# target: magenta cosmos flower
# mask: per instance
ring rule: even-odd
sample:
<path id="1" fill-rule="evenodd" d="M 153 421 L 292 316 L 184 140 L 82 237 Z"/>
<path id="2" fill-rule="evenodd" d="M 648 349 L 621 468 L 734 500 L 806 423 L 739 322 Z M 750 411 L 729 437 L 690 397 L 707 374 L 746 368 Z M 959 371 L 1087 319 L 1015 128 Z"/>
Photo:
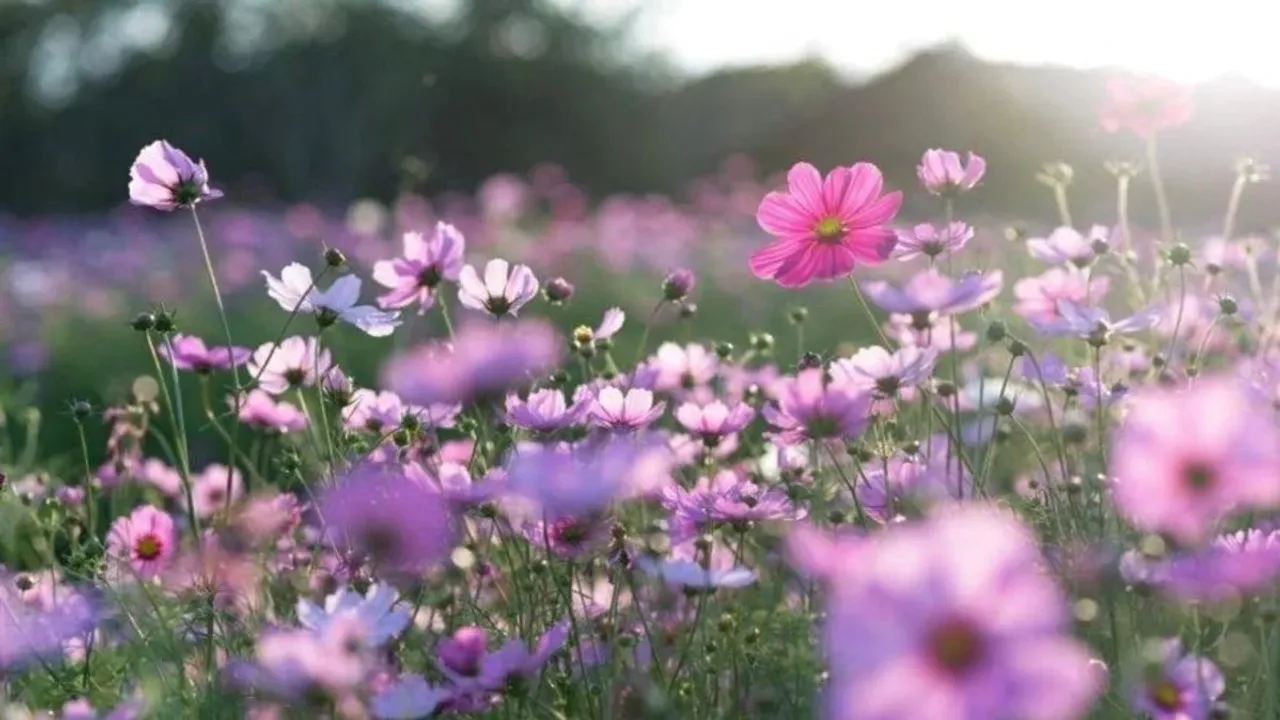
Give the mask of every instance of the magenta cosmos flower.
<path id="1" fill-rule="evenodd" d="M 457 281 L 462 268 L 465 240 L 461 232 L 448 223 L 439 222 L 433 234 L 428 237 L 416 232 L 406 233 L 403 237 L 403 257 L 375 262 L 372 275 L 373 280 L 391 291 L 376 298 L 379 306 L 385 309 L 403 308 L 417 302 L 420 315 L 434 305 L 436 288 L 445 280 Z"/>
<path id="2" fill-rule="evenodd" d="M 252 351 L 242 347 L 207 347 L 203 340 L 197 337 L 179 334 L 175 334 L 170 341 L 157 348 L 158 354 L 180 370 L 195 372 L 199 374 L 208 374 L 216 370 L 241 366 L 248 361 Z"/>
<path id="3" fill-rule="evenodd" d="M 932 194 L 947 197 L 953 197 L 974 188 L 985 174 L 986 164 L 984 159 L 972 152 L 968 153 L 967 162 L 962 162 L 960 155 L 953 151 L 938 149 L 930 149 L 925 152 L 917 169 L 917 175 L 923 187 Z"/>
<path id="4" fill-rule="evenodd" d="M 1124 78 L 1114 78 L 1108 85 L 1109 102 L 1103 108 L 1100 119 L 1103 129 L 1111 133 L 1126 129 L 1143 138 L 1148 138 L 1163 130 L 1185 124 L 1192 114 L 1191 93 L 1186 87 L 1173 82 L 1157 78 L 1130 79 Z"/>
<path id="5" fill-rule="evenodd" d="M 425 344 L 393 358 L 386 365 L 383 373 L 384 385 L 407 402 L 426 406 L 466 402 L 480 396 L 501 394 L 535 374 L 550 372 L 558 365 L 564 351 L 563 340 L 551 325 L 539 320 L 526 320 L 518 322 L 470 324 L 460 328 L 451 347 L 437 343 Z"/>
<path id="6" fill-rule="evenodd" d="M 757 212 L 757 221 L 763 229 L 778 239 L 753 254 L 750 260 L 751 271 L 759 278 L 773 280 L 783 287 L 801 287 L 815 280 L 832 280 L 849 275 L 857 263 L 879 264 L 888 258 L 896 242 L 893 232 L 884 226 L 894 218 L 902 202 L 902 192 L 883 193 L 883 179 L 880 170 L 870 163 L 859 163 L 851 167 L 836 168 L 824 179 L 815 167 L 807 163 L 797 163 L 788 174 L 788 193 L 772 192 L 764 198 Z"/>
<path id="7" fill-rule="evenodd" d="M 222 197 L 223 193 L 210 187 L 208 183 L 209 177 L 203 161 L 194 161 L 182 151 L 162 139 L 143 147 L 131 168 L 129 190 L 131 204 L 150 207 L 158 210 L 169 211 L 182 207 L 192 207 L 199 202 L 214 200 Z"/>
<path id="8" fill-rule="evenodd" d="M 129 516 L 118 518 L 111 527 L 107 539 L 108 572 L 118 579 L 136 578 L 142 580 L 149 580 L 159 575 L 173 558 L 177 548 L 177 535 L 171 516 L 151 505 L 144 505 L 134 510 Z"/>
<path id="9" fill-rule="evenodd" d="M 831 673 L 826 717 L 841 720 L 904 718 L 944 718 L 976 720 L 1027 718 L 1066 720 L 1083 716 L 1101 689 L 1085 646 L 1071 638 L 1067 600 L 1042 566 L 1042 557 L 1032 534 L 1013 516 L 986 506 L 969 506 L 943 511 L 922 523 L 892 527 L 859 554 L 860 563 L 835 569 L 829 577 L 828 619 L 824 632 Z"/>
<path id="10" fill-rule="evenodd" d="M 1110 468 L 1114 500 L 1121 513 L 1139 530 L 1167 533 L 1188 544 L 1204 540 L 1230 512 L 1250 508 L 1266 509 L 1280 504 L 1280 435 L 1269 410 L 1234 379 L 1208 377 L 1186 390 L 1155 388 L 1131 396 L 1128 415 L 1114 437 Z"/>

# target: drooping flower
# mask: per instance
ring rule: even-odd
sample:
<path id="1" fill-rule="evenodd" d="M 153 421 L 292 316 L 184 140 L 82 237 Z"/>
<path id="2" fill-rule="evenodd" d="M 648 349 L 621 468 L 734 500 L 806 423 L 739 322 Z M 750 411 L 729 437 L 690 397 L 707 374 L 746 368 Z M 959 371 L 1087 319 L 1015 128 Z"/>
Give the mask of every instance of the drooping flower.
<path id="1" fill-rule="evenodd" d="M 1083 715 L 1101 689 L 1085 646 L 1071 638 L 1066 600 L 1043 566 L 1042 556 L 1032 534 L 1013 516 L 986 506 L 954 507 L 922 522 L 894 526 L 857 552 L 857 562 L 830 566 L 825 573 L 829 594 L 824 635 L 830 671 L 826 717 L 841 720 L 923 717 L 975 718 L 1076 718 Z"/>
<path id="2" fill-rule="evenodd" d="M 298 601 L 296 610 L 300 625 L 322 635 L 339 619 L 354 618 L 366 626 L 365 640 L 371 646 L 376 648 L 384 646 L 404 631 L 410 621 L 409 612 L 404 608 L 394 608 L 399 599 L 398 593 L 387 585 L 375 584 L 370 586 L 363 596 L 345 587 L 327 596 L 322 607 L 304 598 Z"/>
<path id="3" fill-rule="evenodd" d="M 885 226 L 897 213 L 902 201 L 902 192 L 883 193 L 883 178 L 879 169 L 870 163 L 858 163 L 851 167 L 836 168 L 824 179 L 815 167 L 807 163 L 797 163 L 788 174 L 788 193 L 772 192 L 763 199 L 756 214 L 761 228 L 778 239 L 754 253 L 750 261 L 751 270 L 759 279 L 770 279 L 787 288 L 801 287 L 815 280 L 829 281 L 849 275 L 857 264 L 879 264 L 888 258 L 896 242 L 893 232 Z"/>
<path id="4" fill-rule="evenodd" d="M 649 425 L 661 417 L 667 407 L 665 402 L 655 402 L 652 391 L 636 388 L 629 389 L 624 392 L 615 387 L 605 387 L 598 392 L 589 409 L 590 417 L 594 425 L 616 432 L 634 431 Z"/>
<path id="5" fill-rule="evenodd" d="M 1190 544 L 1204 539 L 1228 513 L 1249 508 L 1267 509 L 1280 504 L 1280 434 L 1268 409 L 1231 377 L 1203 377 L 1186 390 L 1155 388 L 1130 395 L 1128 414 L 1114 436 L 1109 473 L 1112 478 L 1113 498 L 1122 515 L 1140 530 L 1167 533 Z"/>
<path id="6" fill-rule="evenodd" d="M 916 225 L 911 228 L 896 231 L 897 243 L 893 253 L 896 258 L 905 261 L 913 259 L 922 255 L 932 259 L 946 253 L 955 253 L 962 249 L 974 236 L 974 229 L 965 223 L 957 221 L 947 226 L 936 226 L 926 223 Z"/>
<path id="7" fill-rule="evenodd" d="M 416 574 L 432 567 L 452 549 L 453 522 L 444 499 L 439 492 L 393 468 L 369 464 L 358 467 L 342 477 L 320 497 L 319 507 L 326 542 L 340 556 L 369 560 L 380 572 Z"/>
<path id="8" fill-rule="evenodd" d="M 284 340 L 278 345 L 267 343 L 255 350 L 248 364 L 248 370 L 257 379 L 259 387 L 264 391 L 273 395 L 279 395 L 291 389 L 314 385 L 318 377 L 325 375 L 333 364 L 329 350 L 321 349 L 317 338 L 293 336 Z"/>
<path id="9" fill-rule="evenodd" d="M 775 390 L 777 399 L 775 404 L 763 408 L 764 419 L 779 430 L 779 439 L 790 444 L 811 440 L 848 440 L 859 436 L 868 423 L 871 400 L 870 394 L 851 387 L 825 383 L 822 369 L 816 368 L 800 372 L 793 378 L 778 382 Z"/>
<path id="10" fill-rule="evenodd" d="M 203 161 L 195 162 L 182 151 L 162 139 L 147 145 L 142 149 L 131 167 L 129 191 L 131 204 L 167 211 L 183 207 L 192 207 L 198 203 L 217 199 L 223 196 L 222 191 L 210 188 L 208 174 Z"/>
<path id="11" fill-rule="evenodd" d="M 538 294 L 538 281 L 529 267 L 519 264 L 512 266 L 504 259 L 493 259 L 485 266 L 483 283 L 475 267 L 469 264 L 462 267 L 458 277 L 459 283 L 459 300 L 466 307 L 484 312 L 494 316 L 517 315 L 519 310 Z"/>
<path id="12" fill-rule="evenodd" d="M 1155 720 L 1209 720 L 1214 703 L 1226 690 L 1225 678 L 1215 664 L 1208 659 L 1186 653 L 1177 638 L 1161 642 L 1159 659 L 1148 671 L 1145 677 L 1132 688 L 1132 704 L 1135 711 Z"/>
<path id="13" fill-rule="evenodd" d="M 357 305 L 362 282 L 355 275 L 345 275 L 339 278 L 325 291 L 319 290 L 314 281 L 310 269 L 299 263 L 292 263 L 283 269 L 279 280 L 265 270 L 261 272 L 267 283 L 269 295 L 286 311 L 313 314 L 322 328 L 341 320 L 358 328 L 373 337 L 384 337 L 390 335 L 402 323 L 397 313 L 385 312 L 371 306 Z"/>
<path id="14" fill-rule="evenodd" d="M 952 150 L 930 149 L 925 152 L 917 169 L 918 178 L 927 191 L 935 195 L 953 197 L 973 189 L 985 174 L 986 164 L 983 158 L 971 152 L 967 155 L 967 162 L 962 162 L 960 155 Z"/>
<path id="15" fill-rule="evenodd" d="M 1179 84 L 1159 78 L 1145 78 L 1114 78 L 1108 85 L 1109 100 L 1101 114 L 1101 124 L 1105 131 L 1112 133 L 1125 129 L 1142 138 L 1148 138 L 1163 130 L 1187 123 L 1192 113 L 1191 94 L 1187 88 Z"/>
<path id="16" fill-rule="evenodd" d="M 934 312 L 944 315 L 959 314 L 988 303 L 998 295 L 1003 285 L 1003 273 L 998 270 L 988 273 L 968 272 L 955 281 L 934 269 L 928 269 L 913 276 L 901 290 L 884 281 L 869 281 L 860 284 L 862 291 L 870 301 L 889 312 L 911 315 L 927 315 Z"/>
<path id="17" fill-rule="evenodd" d="M 564 352 L 564 342 L 553 327 L 541 320 L 525 320 L 515 323 L 490 323 L 468 324 L 458 329 L 451 347 L 435 343 L 425 344 L 391 359 L 383 369 L 384 385 L 406 401 L 424 406 L 469 402 L 480 396 L 496 395 L 500 398 L 512 387 L 538 373 L 549 373 L 557 366 Z"/>
<path id="18" fill-rule="evenodd" d="M 428 238 L 418 231 L 403 234 L 403 257 L 375 262 L 372 274 L 373 280 L 391 291 L 378 297 L 378 305 L 385 309 L 405 308 L 417 301 L 419 315 L 434 305 L 436 288 L 445 280 L 458 281 L 463 264 L 465 239 L 459 230 L 446 222 L 438 222 L 434 231 Z"/>
<path id="19" fill-rule="evenodd" d="M 208 374 L 216 370 L 241 366 L 247 362 L 251 354 L 251 349 L 240 347 L 209 347 L 198 337 L 180 334 L 174 334 L 168 341 L 157 346 L 157 354 L 174 365 L 179 370 L 190 371 L 202 374 Z"/>
<path id="20" fill-rule="evenodd" d="M 158 576 L 168 565 L 177 550 L 177 535 L 172 518 L 166 513 L 151 505 L 145 505 L 135 509 L 130 515 L 118 518 L 113 524 L 107 536 L 107 557 L 109 574 L 119 579 L 129 579 L 150 580 Z"/>

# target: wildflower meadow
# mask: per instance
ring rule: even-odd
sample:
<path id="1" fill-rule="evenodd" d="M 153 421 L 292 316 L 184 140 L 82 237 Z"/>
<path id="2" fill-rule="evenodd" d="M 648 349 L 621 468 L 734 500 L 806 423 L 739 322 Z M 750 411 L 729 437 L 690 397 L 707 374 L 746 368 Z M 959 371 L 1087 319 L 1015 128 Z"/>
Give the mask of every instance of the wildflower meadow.
<path id="1" fill-rule="evenodd" d="M 473 197 L 407 198 L 389 207 L 360 202 L 341 218 L 304 204 L 273 213 L 245 208 L 219 189 L 216 167 L 161 139 L 141 148 L 119 189 L 133 206 L 87 225 L 14 221 L 5 231 L 25 242 L 3 261 L 9 363 L 0 401 L 0 716 L 7 718 L 381 718 L 1000 720 L 1280 718 L 1280 425 L 1280 271 L 1273 239 L 1236 233 L 1240 204 L 1266 201 L 1266 167 L 1242 160 L 1215 236 L 1183 235 L 1160 180 L 1160 138 L 1193 113 L 1189 90 L 1156 80 L 1117 79 L 1100 123 L 1131 140 L 1132 160 L 1109 164 L 1117 203 L 1109 217 L 1072 217 L 1070 165 L 1049 163 L 1039 178 L 1058 216 L 1012 231 L 966 219 L 966 200 L 1003 169 L 964 149 L 922 149 L 916 177 L 936 202 L 933 217 L 902 218 L 902 196 L 870 162 L 823 168 L 798 160 L 783 177 L 759 182 L 742 162 L 705 181 L 692 201 L 618 196 L 593 206 L 555 166 L 489 179 Z M 1157 207 L 1160 227 L 1137 227 L 1128 214 L 1133 206 Z M 74 395 L 48 396 L 49 377 Z"/>

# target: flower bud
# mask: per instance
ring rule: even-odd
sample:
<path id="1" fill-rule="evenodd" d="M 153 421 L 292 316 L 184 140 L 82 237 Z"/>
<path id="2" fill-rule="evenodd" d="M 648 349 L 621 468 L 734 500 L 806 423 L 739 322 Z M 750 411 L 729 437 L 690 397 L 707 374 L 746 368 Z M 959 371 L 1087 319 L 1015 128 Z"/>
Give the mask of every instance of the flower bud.
<path id="1" fill-rule="evenodd" d="M 686 268 L 678 268 L 667 275 L 662 284 L 662 292 L 665 300 L 675 302 L 687 297 L 696 284 L 696 277 L 692 271 Z"/>
<path id="2" fill-rule="evenodd" d="M 1168 255 L 1168 259 L 1171 264 L 1175 266 L 1184 266 L 1190 264 L 1192 257 L 1192 250 L 1184 243 L 1179 243 L 1170 248 Z"/>
<path id="3" fill-rule="evenodd" d="M 91 416 L 93 409 L 91 405 L 85 401 L 76 401 L 72 403 L 71 412 L 74 419 L 81 421 Z"/>
<path id="4" fill-rule="evenodd" d="M 1007 335 L 1007 326 L 1003 321 L 996 320 L 989 324 L 986 331 L 986 337 L 989 342 L 997 343 L 1003 340 Z"/>
<path id="5" fill-rule="evenodd" d="M 1002 396 L 996 401 L 995 409 L 998 414 L 1004 416 L 1008 416 L 1012 415 L 1016 407 L 1016 403 L 1013 399 L 1006 396 Z"/>
<path id="6" fill-rule="evenodd" d="M 571 299 L 575 292 L 575 287 L 563 277 L 557 277 L 550 280 L 544 285 L 543 290 L 544 297 L 550 302 L 554 304 L 562 304 Z"/>
<path id="7" fill-rule="evenodd" d="M 162 309 L 153 314 L 154 322 L 154 329 L 160 333 L 168 333 L 172 332 L 176 329 L 175 318 L 175 312 Z"/>
<path id="8" fill-rule="evenodd" d="M 685 302 L 680 304 L 679 315 L 681 319 L 686 320 L 692 319 L 697 314 L 697 305 L 694 303 Z"/>
<path id="9" fill-rule="evenodd" d="M 1239 309 L 1238 304 L 1234 297 L 1226 294 L 1218 296 L 1218 302 L 1219 312 L 1225 316 L 1230 316 L 1236 314 Z"/>
<path id="10" fill-rule="evenodd" d="M 749 337 L 749 341 L 753 349 L 760 353 L 767 353 L 772 351 L 775 343 L 773 336 L 768 333 L 752 333 Z"/>
<path id="11" fill-rule="evenodd" d="M 154 328 L 155 324 L 155 317 L 150 313 L 144 312 L 136 315 L 130 324 L 133 329 L 141 332 L 145 332 Z"/>
<path id="12" fill-rule="evenodd" d="M 719 342 L 714 346 L 714 351 L 718 358 L 722 360 L 728 360 L 733 355 L 734 347 L 731 343 L 725 342 Z"/>
<path id="13" fill-rule="evenodd" d="M 340 268 L 347 264 L 346 256 L 339 250 L 335 248 L 327 248 L 323 254 L 323 258 L 326 265 L 331 268 Z"/>
<path id="14" fill-rule="evenodd" d="M 805 323 L 808 317 L 808 310 L 804 307 L 797 307 L 790 310 L 789 315 L 789 320 L 792 324 L 799 325 Z"/>
<path id="15" fill-rule="evenodd" d="M 820 355 L 815 352 L 810 351 L 803 354 L 798 363 L 798 371 L 802 371 L 822 367 L 823 361 Z"/>

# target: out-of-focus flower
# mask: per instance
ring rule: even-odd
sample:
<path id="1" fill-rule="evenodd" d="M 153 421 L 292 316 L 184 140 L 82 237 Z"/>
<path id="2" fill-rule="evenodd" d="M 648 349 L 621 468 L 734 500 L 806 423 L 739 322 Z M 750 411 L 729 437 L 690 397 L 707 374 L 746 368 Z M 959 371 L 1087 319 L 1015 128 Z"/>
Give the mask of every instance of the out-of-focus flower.
<path id="1" fill-rule="evenodd" d="M 279 280 L 265 270 L 261 272 L 267 283 L 269 294 L 285 311 L 303 313 L 315 315 L 322 329 L 341 319 L 374 337 L 390 336 L 401 323 L 397 313 L 385 312 L 371 306 L 357 305 L 362 282 L 355 275 L 345 275 L 337 279 L 328 290 L 320 291 L 316 286 L 310 270 L 300 263 L 292 263 L 283 269 Z"/>
<path id="2" fill-rule="evenodd" d="M 421 676 L 403 675 L 389 686 L 382 689 L 370 700 L 370 710 L 376 720 L 414 720 L 430 717 L 453 697 L 454 691 L 446 688 L 432 686 Z"/>
<path id="3" fill-rule="evenodd" d="M 435 565 L 450 551 L 454 531 L 453 522 L 441 493 L 391 467 L 365 464 L 349 472 L 323 494 L 318 504 L 326 541 L 340 556 L 366 559 L 381 572 L 417 574 Z"/>
<path id="4" fill-rule="evenodd" d="M 1073 265 L 1080 268 L 1088 267 L 1094 261 L 1096 254 L 1094 244 L 1100 240 L 1107 242 L 1112 232 L 1104 226 L 1094 226 L 1087 237 L 1070 227 L 1063 226 L 1055 229 L 1045 238 L 1032 238 L 1027 241 L 1027 249 L 1032 258 L 1054 264 Z"/>
<path id="5" fill-rule="evenodd" d="M 459 300 L 465 307 L 485 312 L 494 316 L 517 315 L 519 310 L 538 294 L 538 281 L 529 267 L 519 264 L 512 266 L 504 259 L 493 259 L 485 266 L 483 283 L 474 265 L 464 265 L 459 274 Z"/>
<path id="6" fill-rule="evenodd" d="M 383 369 L 384 385 L 406 401 L 424 406 L 469 402 L 480 396 L 496 395 L 500 397 L 510 388 L 538 373 L 548 373 L 557 366 L 564 352 L 563 340 L 549 324 L 536 320 L 525 320 L 517 323 L 485 324 L 468 324 L 458 330 L 451 348 L 437 343 L 423 345 L 391 359 Z"/>
<path id="7" fill-rule="evenodd" d="M 670 456 L 663 444 L 635 440 L 627 437 L 615 437 L 597 446 L 585 446 L 572 451 L 556 447 L 534 447 L 523 449 L 512 457 L 506 483 L 507 492 L 531 502 L 535 509 L 530 515 L 535 518 L 553 522 L 566 517 L 584 517 L 600 511 L 616 500 L 654 493 L 670 482 Z"/>
<path id="8" fill-rule="evenodd" d="M 509 395 L 506 400 L 505 411 L 507 422 L 517 427 L 535 432 L 549 433 L 579 424 L 587 415 L 593 401 L 591 397 L 576 398 L 572 404 L 567 403 L 563 392 L 557 389 L 545 388 L 530 393 L 527 399 L 522 399 L 517 395 Z"/>
<path id="9" fill-rule="evenodd" d="M 555 652 L 562 648 L 569 635 L 568 621 L 556 624 L 540 637 L 531 649 L 518 639 L 511 639 L 496 651 L 487 650 L 488 636 L 482 628 L 471 626 L 456 630 L 453 636 L 442 641 L 437 650 L 437 663 L 444 675 L 460 689 L 471 692 L 500 690 L 506 688 L 509 682 L 520 677 L 527 680 L 535 677 Z"/>
<path id="10" fill-rule="evenodd" d="M 873 265 L 883 262 L 890 256 L 896 241 L 893 232 L 885 226 L 898 213 L 902 200 L 901 192 L 883 193 L 883 178 L 879 168 L 869 163 L 858 163 L 851 167 L 836 168 L 824 178 L 815 167 L 807 163 L 797 163 L 788 174 L 788 193 L 772 192 L 763 199 L 757 212 L 757 221 L 762 228 L 777 239 L 751 256 L 750 267 L 757 278 L 773 280 L 783 287 L 801 287 L 815 280 L 832 280 L 849 275 L 858 263 Z"/>
<path id="11" fill-rule="evenodd" d="M 1010 718 L 1074 718 L 1082 716 L 1101 689 L 1085 646 L 1070 637 L 1066 600 L 1051 576 L 1044 572 L 1042 557 L 1034 538 L 1013 516 L 983 505 L 944 511 L 923 522 L 892 527 L 856 554 L 857 562 L 835 566 L 824 573 L 829 593 L 824 636 L 830 671 L 826 717 L 844 720 L 917 717 Z"/>
<path id="12" fill-rule="evenodd" d="M 1231 377 L 1208 378 L 1184 390 L 1156 388 L 1131 394 L 1128 413 L 1114 437 L 1109 472 L 1112 477 L 1114 501 L 1123 515 L 1140 530 L 1168 533 L 1189 544 L 1202 540 L 1231 511 L 1249 508 L 1267 509 L 1280 504 L 1280 434 L 1268 409 Z"/>
<path id="13" fill-rule="evenodd" d="M 294 336 L 281 341 L 279 345 L 265 344 L 256 349 L 248 364 L 248 370 L 255 377 L 261 389 L 273 395 L 279 395 L 291 389 L 314 385 L 319 377 L 325 375 L 332 365 L 331 355 L 328 350 L 320 348 L 318 339 L 314 337 L 305 338 Z"/>
<path id="14" fill-rule="evenodd" d="M 1085 305 L 1069 300 L 1058 300 L 1057 307 L 1060 320 L 1054 323 L 1038 323 L 1038 330 L 1044 334 L 1055 335 L 1072 335 L 1095 342 L 1106 343 L 1114 334 L 1128 334 L 1140 332 L 1153 328 L 1159 323 L 1163 315 L 1161 308 L 1150 308 L 1118 321 L 1112 321 L 1109 314 L 1105 308 Z"/>
<path id="15" fill-rule="evenodd" d="M 1131 690 L 1133 710 L 1153 720 L 1206 720 L 1211 717 L 1212 704 L 1226 691 L 1225 678 L 1215 664 L 1209 660 L 1198 656 L 1187 654 L 1177 638 L 1161 642 L 1159 660 L 1150 667 L 1144 678 Z"/>
<path id="16" fill-rule="evenodd" d="M 434 305 L 436 288 L 445 280 L 458 281 L 463 264 L 465 240 L 461 232 L 449 223 L 439 222 L 429 238 L 420 233 L 410 232 L 403 235 L 403 257 L 379 261 L 373 266 L 372 279 L 391 291 L 378 297 L 378 305 L 385 309 L 405 308 L 417 301 L 420 315 Z"/>
<path id="17" fill-rule="evenodd" d="M 674 343 L 668 342 L 662 344 L 646 364 L 648 370 L 654 373 L 652 389 L 660 391 L 674 391 L 687 390 L 708 385 L 715 376 L 719 366 L 716 356 L 701 344 L 690 344 L 683 347 Z M 637 375 L 641 372 L 637 368 Z"/>
<path id="18" fill-rule="evenodd" d="M 823 369 L 816 368 L 803 371 L 794 378 L 779 382 L 776 388 L 777 404 L 765 406 L 763 413 L 766 420 L 780 430 L 779 439 L 790 444 L 811 440 L 848 440 L 859 436 L 868 423 L 871 400 L 870 394 L 847 386 L 825 383 Z"/>
<path id="19" fill-rule="evenodd" d="M 935 312 L 913 314 L 891 314 L 886 325 L 886 334 L 904 347 L 914 347 L 936 350 L 940 352 L 965 351 L 974 347 L 977 341 L 976 333 L 966 331 L 949 317 Z"/>
<path id="20" fill-rule="evenodd" d="M 831 364 L 832 383 L 846 384 L 861 391 L 872 391 L 884 398 L 895 398 L 900 391 L 909 390 L 924 382 L 931 376 L 938 354 L 937 350 L 908 347 L 891 353 L 882 347 L 872 346 L 860 350 L 851 357 L 838 359 Z"/>
<path id="21" fill-rule="evenodd" d="M 354 618 L 366 626 L 365 641 L 371 646 L 376 648 L 384 646 L 405 630 L 410 620 L 407 609 L 394 607 L 399 599 L 398 593 L 387 585 L 374 584 L 363 596 L 348 588 L 343 588 L 327 596 L 322 607 L 306 599 L 300 599 L 296 606 L 299 624 L 322 635 L 339 619 Z"/>
<path id="22" fill-rule="evenodd" d="M 893 253 L 894 257 L 904 261 L 910 260 L 922 255 L 932 259 L 946 253 L 955 253 L 962 249 L 974 236 L 974 229 L 965 223 L 957 221 L 947 226 L 936 226 L 927 223 L 914 225 L 911 229 L 896 230 L 897 244 Z"/>
<path id="23" fill-rule="evenodd" d="M 191 371 L 201 374 L 207 374 L 219 369 L 228 369 L 242 365 L 250 359 L 251 349 L 239 347 L 207 347 L 201 338 L 176 333 L 166 342 L 157 347 L 157 353 L 180 370 Z"/>
<path id="24" fill-rule="evenodd" d="M 697 590 L 736 589 L 748 586 L 754 583 L 757 578 L 755 571 L 743 567 L 715 568 L 708 568 L 691 559 L 657 559 L 642 554 L 635 558 L 636 567 L 672 586 Z"/>
<path id="25" fill-rule="evenodd" d="M 232 398 L 230 404 L 234 407 L 239 406 L 238 420 L 246 425 L 259 427 L 265 430 L 282 433 L 299 432 L 307 427 L 307 417 L 294 405 L 284 401 L 277 402 L 271 395 L 260 389 L 253 389 L 238 403 Z"/>
<path id="26" fill-rule="evenodd" d="M 602 340 L 609 340 L 621 329 L 625 321 L 626 313 L 619 308 L 614 307 L 606 310 L 599 325 L 592 331 L 592 338 L 597 341 Z"/>
<path id="27" fill-rule="evenodd" d="M 207 518 L 223 510 L 238 500 L 243 492 L 243 480 L 240 470 L 216 463 L 209 465 L 201 472 L 191 478 L 194 513 L 199 518 Z M 180 498 L 184 504 L 186 498 Z"/>
<path id="28" fill-rule="evenodd" d="M 1159 78 L 1114 78 L 1108 85 L 1109 100 L 1101 114 L 1101 123 L 1104 130 L 1113 134 L 1124 128 L 1143 138 L 1148 138 L 1163 130 L 1185 124 L 1192 115 L 1191 93 L 1187 88 L 1179 84 Z"/>
<path id="29" fill-rule="evenodd" d="M 708 445 L 718 444 L 723 437 L 742 431 L 755 417 L 755 411 L 751 406 L 741 403 L 730 406 L 719 400 L 714 400 L 708 403 L 702 404 L 687 402 L 678 407 L 675 414 L 677 421 L 690 433 L 700 438 Z"/>
<path id="30" fill-rule="evenodd" d="M 113 524 L 107 536 L 107 557 L 109 574 L 120 580 L 128 579 L 150 580 L 158 576 L 172 560 L 177 550 L 177 535 L 172 518 L 166 513 L 151 505 L 145 505 L 135 509 L 130 515 L 118 518 Z"/>
<path id="31" fill-rule="evenodd" d="M 922 185 L 932 194 L 947 197 L 953 197 L 973 189 L 985 174 L 986 164 L 983 158 L 971 152 L 967 155 L 967 162 L 962 162 L 960 155 L 953 151 L 938 149 L 930 149 L 925 152 L 917 169 L 917 175 Z"/>
<path id="32" fill-rule="evenodd" d="M 78 591 L 60 592 L 52 602 L 33 605 L 22 600 L 14 577 L 0 566 L 0 672 L 6 672 L 35 659 L 47 658 L 52 659 L 62 655 L 64 643 L 93 631 L 101 615 L 98 606 L 90 596 Z"/>
<path id="33" fill-rule="evenodd" d="M 998 270 L 985 274 L 974 272 L 966 273 L 958 280 L 954 280 L 932 269 L 916 273 L 900 291 L 885 281 L 872 281 L 861 283 L 861 289 L 871 301 L 888 312 L 915 315 L 935 312 L 945 315 L 959 314 L 988 303 L 998 295 L 1003 285 L 1003 274 Z"/>
<path id="34" fill-rule="evenodd" d="M 1015 311 L 1039 331 L 1051 331 L 1061 325 L 1063 319 L 1058 310 L 1058 301 L 1066 300 L 1081 304 L 1101 303 L 1109 290 L 1110 279 L 1104 276 L 1091 276 L 1074 265 L 1063 267 L 1055 267 L 1038 276 L 1019 279 L 1014 285 Z"/>
<path id="35" fill-rule="evenodd" d="M 191 207 L 200 202 L 221 198 L 224 193 L 209 186 L 209 177 L 203 161 L 195 162 L 182 151 L 162 139 L 143 147 L 131 168 L 129 190 L 131 204 L 150 207 L 168 212 L 181 207 Z"/>

